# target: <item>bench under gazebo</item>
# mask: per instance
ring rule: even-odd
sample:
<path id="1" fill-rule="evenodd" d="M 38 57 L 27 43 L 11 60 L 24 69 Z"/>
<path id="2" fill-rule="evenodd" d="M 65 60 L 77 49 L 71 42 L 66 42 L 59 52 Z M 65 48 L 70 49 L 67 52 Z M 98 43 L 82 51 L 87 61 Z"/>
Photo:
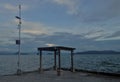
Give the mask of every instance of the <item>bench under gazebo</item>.
<path id="1" fill-rule="evenodd" d="M 70 68 L 73 73 L 74 69 L 74 67 L 73 63 L 74 65 L 73 60 L 73 55 L 75 48 L 68 47 L 60 46 L 55 46 L 51 47 L 39 47 L 38 49 L 40 57 L 40 66 L 39 70 L 41 73 L 42 69 L 42 51 L 53 51 L 54 53 L 54 69 L 57 70 L 57 74 L 60 75 L 61 75 L 61 70 L 60 72 L 61 68 L 61 52 L 62 50 L 66 51 L 70 51 L 71 53 L 71 68 Z M 56 65 L 57 61 L 56 56 L 58 55 L 58 66 L 57 68 L 57 63 Z"/>

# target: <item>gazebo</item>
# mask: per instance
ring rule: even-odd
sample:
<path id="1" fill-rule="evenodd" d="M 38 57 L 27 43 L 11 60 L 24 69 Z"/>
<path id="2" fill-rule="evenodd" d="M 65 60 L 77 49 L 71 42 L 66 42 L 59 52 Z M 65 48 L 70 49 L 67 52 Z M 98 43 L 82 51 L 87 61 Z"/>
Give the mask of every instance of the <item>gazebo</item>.
<path id="1" fill-rule="evenodd" d="M 73 58 L 73 55 L 75 48 L 68 47 L 60 46 L 54 46 L 52 47 L 39 47 L 38 49 L 40 57 L 40 66 L 39 70 L 41 73 L 42 69 L 42 51 L 53 51 L 54 53 L 54 69 L 58 71 L 57 72 L 58 76 L 61 75 L 61 51 L 63 50 L 72 52 L 71 53 L 71 68 L 70 68 L 73 73 L 74 69 Z M 56 60 L 57 61 L 56 57 L 58 54 L 58 68 L 56 62 L 57 64 Z"/>

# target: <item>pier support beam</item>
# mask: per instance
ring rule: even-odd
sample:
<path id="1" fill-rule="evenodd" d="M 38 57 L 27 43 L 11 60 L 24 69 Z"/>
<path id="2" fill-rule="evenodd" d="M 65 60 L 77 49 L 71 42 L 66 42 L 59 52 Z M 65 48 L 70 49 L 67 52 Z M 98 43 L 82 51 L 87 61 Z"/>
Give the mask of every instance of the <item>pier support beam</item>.
<path id="1" fill-rule="evenodd" d="M 60 76 L 61 74 L 61 58 L 60 49 L 58 49 L 58 64 L 57 75 Z"/>
<path id="2" fill-rule="evenodd" d="M 42 50 L 40 50 L 40 55 L 39 53 L 40 57 L 40 66 L 39 71 L 41 74 L 42 70 Z"/>
<path id="3" fill-rule="evenodd" d="M 74 72 L 74 67 L 73 56 L 73 50 L 71 50 L 71 72 Z"/>
<path id="4" fill-rule="evenodd" d="M 58 51 L 54 50 L 54 70 L 57 70 L 56 59 L 57 52 Z"/>

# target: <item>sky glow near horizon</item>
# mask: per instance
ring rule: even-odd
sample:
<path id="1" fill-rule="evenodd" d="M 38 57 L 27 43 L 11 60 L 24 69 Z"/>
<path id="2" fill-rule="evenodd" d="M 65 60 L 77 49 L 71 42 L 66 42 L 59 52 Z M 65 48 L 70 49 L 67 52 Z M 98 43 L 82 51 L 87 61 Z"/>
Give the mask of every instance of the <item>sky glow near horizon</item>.
<path id="1" fill-rule="evenodd" d="M 37 51 L 37 47 L 50 46 L 54 46 L 58 45 L 63 46 L 68 46 L 77 48 L 77 51 L 94 50 L 113 50 L 120 51 L 120 9 L 120 0 L 29 0 L 31 1 L 25 0 L 0 0 L 0 51 L 9 51 L 16 52 L 17 50 L 17 45 L 15 44 L 15 40 L 18 39 L 18 26 L 17 28 L 18 20 L 14 17 L 18 15 L 18 5 L 21 4 L 22 6 L 22 33 L 21 37 L 22 41 L 22 46 L 21 48 L 23 52 L 26 52 Z"/>

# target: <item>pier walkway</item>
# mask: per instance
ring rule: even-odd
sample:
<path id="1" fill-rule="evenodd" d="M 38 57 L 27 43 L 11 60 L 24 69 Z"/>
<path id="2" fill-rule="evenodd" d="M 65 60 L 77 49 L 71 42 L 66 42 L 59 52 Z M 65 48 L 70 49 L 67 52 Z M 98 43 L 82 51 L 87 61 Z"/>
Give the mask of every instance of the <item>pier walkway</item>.
<path id="1" fill-rule="evenodd" d="M 107 76 L 103 75 L 95 74 L 80 72 L 75 72 L 65 71 L 61 71 L 61 76 L 57 76 L 56 73 L 56 71 L 45 71 L 41 73 L 36 72 L 26 73 L 25 73 L 19 76 L 17 75 L 16 75 L 0 76 L 0 82 L 120 82 L 120 78 L 119 77 L 111 76 Z"/>

